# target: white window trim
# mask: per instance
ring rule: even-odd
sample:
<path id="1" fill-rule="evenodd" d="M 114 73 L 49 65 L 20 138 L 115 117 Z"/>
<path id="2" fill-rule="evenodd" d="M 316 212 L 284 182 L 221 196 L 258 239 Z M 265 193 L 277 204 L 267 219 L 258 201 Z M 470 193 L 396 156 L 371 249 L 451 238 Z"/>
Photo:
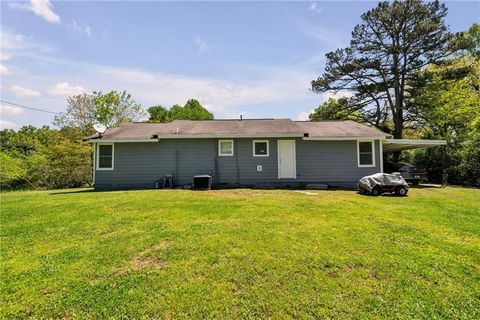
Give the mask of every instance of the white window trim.
<path id="1" fill-rule="evenodd" d="M 253 140 L 252 147 L 253 145 L 253 157 L 269 157 L 269 140 Z M 265 155 L 259 155 L 255 154 L 255 144 L 257 143 L 266 143 L 267 147 L 266 146 L 266 151 L 267 151 Z"/>
<path id="2" fill-rule="evenodd" d="M 114 143 L 97 143 L 96 146 L 96 170 L 102 171 L 105 170 L 114 170 L 114 154 L 115 156 L 114 147 Z M 100 154 L 99 149 L 101 145 L 111 145 L 112 147 L 112 166 L 109 168 L 100 168 L 99 165 Z"/>
<path id="3" fill-rule="evenodd" d="M 375 140 L 357 140 L 357 163 L 358 167 L 374 167 L 376 166 L 375 159 Z M 359 144 L 362 142 L 370 142 L 372 147 L 372 164 L 360 164 L 360 153 Z"/>
<path id="4" fill-rule="evenodd" d="M 234 154 L 234 140 L 230 139 L 229 140 L 221 139 L 222 140 L 218 140 L 218 156 L 233 156 Z M 231 153 L 227 154 L 222 154 L 221 151 L 221 143 L 225 143 L 223 142 L 230 142 L 232 145 Z"/>

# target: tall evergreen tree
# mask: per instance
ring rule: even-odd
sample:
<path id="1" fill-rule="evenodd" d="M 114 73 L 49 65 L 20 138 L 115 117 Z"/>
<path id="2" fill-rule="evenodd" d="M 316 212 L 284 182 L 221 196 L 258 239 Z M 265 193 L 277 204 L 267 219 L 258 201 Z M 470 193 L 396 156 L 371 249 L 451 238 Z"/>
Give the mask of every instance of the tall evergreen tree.
<path id="1" fill-rule="evenodd" d="M 380 123 L 391 117 L 394 127 L 392 131 L 395 138 L 401 138 L 406 123 L 416 120 L 406 103 L 410 96 L 408 83 L 413 80 L 419 70 L 446 57 L 454 51 L 452 36 L 444 22 L 447 11 L 446 6 L 438 1 L 424 3 L 419 0 L 404 0 L 406 1 L 380 2 L 377 7 L 361 15 L 362 22 L 354 27 L 349 47 L 326 53 L 327 62 L 324 74 L 311 82 L 312 89 L 316 92 L 347 90 L 354 95 L 348 100 L 354 109 L 361 111 L 362 115 L 377 127 L 384 128 L 387 123 Z"/>

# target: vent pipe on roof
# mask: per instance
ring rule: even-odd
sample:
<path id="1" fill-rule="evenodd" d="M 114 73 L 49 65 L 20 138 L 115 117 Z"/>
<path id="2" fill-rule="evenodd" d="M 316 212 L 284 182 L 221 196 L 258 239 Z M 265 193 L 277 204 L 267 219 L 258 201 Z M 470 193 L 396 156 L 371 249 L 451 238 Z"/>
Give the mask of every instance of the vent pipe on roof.
<path id="1" fill-rule="evenodd" d="M 179 127 L 177 127 L 176 130 L 176 134 L 180 133 L 179 132 Z"/>
<path id="2" fill-rule="evenodd" d="M 240 120 L 244 119 L 243 118 L 242 114 L 241 116 L 240 114 Z"/>

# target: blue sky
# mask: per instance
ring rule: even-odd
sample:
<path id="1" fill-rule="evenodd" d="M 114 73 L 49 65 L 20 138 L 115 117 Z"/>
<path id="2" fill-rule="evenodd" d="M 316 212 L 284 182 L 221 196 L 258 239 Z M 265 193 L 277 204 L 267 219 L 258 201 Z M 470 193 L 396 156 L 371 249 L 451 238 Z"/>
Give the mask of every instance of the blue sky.
<path id="1" fill-rule="evenodd" d="M 65 110 L 67 96 L 95 90 L 128 90 L 142 106 L 183 104 L 190 98 L 197 98 L 219 118 L 237 118 L 241 114 L 246 118 L 271 117 L 280 118 L 305 119 L 309 111 L 328 98 L 327 94 L 315 94 L 309 91 L 309 82 L 323 72 L 325 52 L 347 45 L 354 25 L 360 22 L 360 15 L 378 3 L 373 1 L 301 2 L 127 2 L 95 1 L 85 2 L 34 0 L 25 2 L 1 1 L 1 99 L 16 103 L 57 112 Z M 23 125 L 32 124 L 37 126 L 51 123 L 53 115 L 1 104 L 1 128 L 18 128 Z M 447 22 L 453 31 L 466 30 L 472 23 L 480 21 L 480 2 L 449 1 Z"/>

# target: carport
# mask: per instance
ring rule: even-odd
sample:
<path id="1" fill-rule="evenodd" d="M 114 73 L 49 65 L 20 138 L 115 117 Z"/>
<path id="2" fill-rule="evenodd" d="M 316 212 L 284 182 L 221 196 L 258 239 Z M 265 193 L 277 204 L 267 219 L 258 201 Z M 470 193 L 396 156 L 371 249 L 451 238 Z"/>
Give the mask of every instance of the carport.
<path id="1" fill-rule="evenodd" d="M 444 146 L 447 144 L 447 140 L 424 140 L 402 139 L 384 139 L 381 144 L 382 155 L 388 153 L 399 152 L 405 150 L 423 148 L 433 147 Z M 442 166 L 443 177 L 442 178 L 442 184 L 445 186 L 447 182 L 447 177 L 445 173 L 445 159 L 444 161 L 445 151 L 443 147 Z M 383 173 L 383 157 L 381 157 L 381 168 Z"/>

